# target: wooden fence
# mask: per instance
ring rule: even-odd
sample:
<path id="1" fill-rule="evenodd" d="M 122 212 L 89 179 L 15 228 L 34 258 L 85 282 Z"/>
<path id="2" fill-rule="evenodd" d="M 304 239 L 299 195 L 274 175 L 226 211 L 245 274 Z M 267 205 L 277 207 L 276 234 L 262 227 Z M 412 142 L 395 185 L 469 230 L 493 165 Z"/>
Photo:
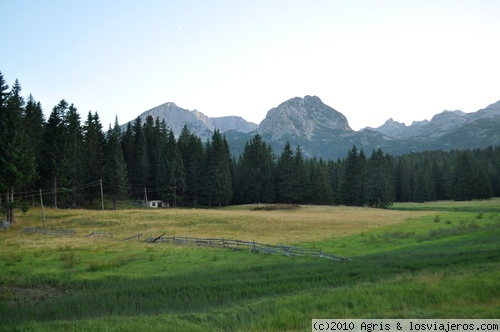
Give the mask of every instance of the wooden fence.
<path id="1" fill-rule="evenodd" d="M 255 241 L 236 240 L 220 238 L 202 238 L 182 236 L 166 236 L 162 234 L 156 237 L 149 237 L 145 239 L 146 242 L 155 243 L 167 243 L 191 245 L 216 247 L 234 250 L 248 250 L 249 252 L 271 254 L 280 254 L 288 256 L 304 256 L 325 258 L 338 261 L 350 260 L 348 258 L 323 252 L 321 248 L 308 249 L 296 246 L 263 244 Z M 38 233 L 48 235 L 76 235 L 76 230 L 46 230 L 38 228 L 23 228 L 24 233 Z M 114 234 L 110 232 L 92 232 L 84 237 L 91 237 L 114 238 Z M 139 234 L 122 239 L 122 241 L 134 239 L 138 239 L 143 235 Z"/>
<path id="2" fill-rule="evenodd" d="M 349 260 L 347 258 L 330 254 L 323 252 L 321 248 L 309 249 L 295 246 L 281 245 L 273 245 L 265 244 L 253 241 L 235 240 L 220 238 L 198 238 L 183 236 L 166 236 L 162 235 L 158 237 L 149 237 L 145 240 L 148 242 L 155 242 L 166 243 L 207 246 L 223 248 L 234 250 L 240 250 L 244 249 L 250 252 L 254 252 L 270 254 L 282 254 L 288 256 L 305 256 L 325 258 L 338 261 Z"/>
<path id="3" fill-rule="evenodd" d="M 22 230 L 26 233 L 39 233 L 47 235 L 57 235 L 55 236 L 62 235 L 70 235 L 68 236 L 76 235 L 76 231 L 74 230 L 46 230 L 38 228 L 25 228 Z"/>
<path id="4" fill-rule="evenodd" d="M 89 234 L 85 237 L 100 237 L 105 238 L 103 237 L 109 238 L 113 238 L 114 236 L 114 234 L 110 232 L 93 232 Z"/>

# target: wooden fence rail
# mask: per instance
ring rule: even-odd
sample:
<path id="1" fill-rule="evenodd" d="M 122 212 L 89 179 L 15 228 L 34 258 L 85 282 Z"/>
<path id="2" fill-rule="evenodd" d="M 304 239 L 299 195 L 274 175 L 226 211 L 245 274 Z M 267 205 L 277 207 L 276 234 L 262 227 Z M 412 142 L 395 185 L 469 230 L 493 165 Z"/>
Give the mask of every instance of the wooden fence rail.
<path id="1" fill-rule="evenodd" d="M 347 258 L 330 254 L 323 252 L 321 248 L 309 249 L 295 246 L 279 245 L 273 245 L 265 244 L 253 241 L 238 240 L 219 238 L 199 238 L 183 236 L 166 236 L 162 235 L 158 237 L 149 237 L 145 240 L 148 242 L 155 242 L 179 244 L 186 244 L 207 246 L 225 248 L 235 250 L 239 250 L 246 249 L 250 252 L 256 252 L 270 254 L 282 254 L 288 256 L 305 256 L 325 258 L 339 261 L 348 260 Z"/>
<path id="2" fill-rule="evenodd" d="M 89 234 L 85 237 L 102 237 L 113 238 L 114 236 L 114 234 L 110 232 L 93 232 Z"/>
<path id="3" fill-rule="evenodd" d="M 24 227 L 23 232 L 28 233 L 39 233 L 47 235 L 62 235 L 69 236 L 76 235 L 76 231 L 74 230 L 46 230 L 38 228 L 25 228 Z"/>

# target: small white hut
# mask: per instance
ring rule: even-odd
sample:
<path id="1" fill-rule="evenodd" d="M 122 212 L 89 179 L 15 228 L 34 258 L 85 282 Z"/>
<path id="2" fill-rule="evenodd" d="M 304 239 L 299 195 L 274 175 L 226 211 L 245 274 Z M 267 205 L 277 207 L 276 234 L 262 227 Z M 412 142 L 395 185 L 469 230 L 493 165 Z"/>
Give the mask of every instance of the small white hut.
<path id="1" fill-rule="evenodd" d="M 147 201 L 143 201 L 142 204 L 143 207 L 154 208 L 160 208 L 164 207 L 163 201 L 159 200 L 149 200 Z"/>

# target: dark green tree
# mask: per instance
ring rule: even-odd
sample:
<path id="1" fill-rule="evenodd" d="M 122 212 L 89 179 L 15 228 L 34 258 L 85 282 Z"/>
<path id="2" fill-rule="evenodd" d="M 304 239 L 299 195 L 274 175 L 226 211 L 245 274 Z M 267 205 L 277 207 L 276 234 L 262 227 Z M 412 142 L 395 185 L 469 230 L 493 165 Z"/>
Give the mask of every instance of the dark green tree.
<path id="1" fill-rule="evenodd" d="M 295 169 L 294 154 L 289 142 L 287 142 L 281 154 L 278 159 L 277 163 L 276 172 L 276 179 L 277 197 L 279 202 L 286 203 L 294 203 L 295 199 L 294 187 L 295 179 L 294 181 Z"/>
<path id="2" fill-rule="evenodd" d="M 432 171 L 427 161 L 423 161 L 418 167 L 415 171 L 414 188 L 414 194 L 413 201 L 421 203 L 427 201 L 432 201 L 436 199 L 435 188 L 433 179 L 432 175 Z"/>
<path id="3" fill-rule="evenodd" d="M 0 72 L 0 187 L 6 188 L 6 199 L 2 206 L 6 213 L 6 220 L 11 223 L 15 223 L 14 208 L 20 203 L 20 199 L 15 200 L 14 195 L 16 191 L 20 191 L 23 187 L 27 186 L 36 177 L 36 170 L 35 159 L 31 143 L 23 125 L 24 100 L 21 94 L 21 87 L 17 79 L 9 94 L 5 95 L 8 88 Z"/>
<path id="4" fill-rule="evenodd" d="M 393 172 L 391 162 L 388 156 L 385 156 L 380 147 L 377 151 L 374 150 L 368 162 L 365 183 L 365 194 L 366 204 L 369 206 L 379 208 L 388 208 L 394 202 L 394 188 L 392 178 L 392 174 Z"/>
<path id="5" fill-rule="evenodd" d="M 135 161 L 134 152 L 134 145 L 135 145 L 133 132 L 131 123 L 129 122 L 126 127 L 125 133 L 122 133 L 120 142 L 121 144 L 123 156 L 127 167 L 127 172 L 129 175 L 129 183 L 128 188 L 130 196 L 134 196 L 133 193 L 138 191 L 138 188 L 134 188 L 135 181 L 133 179 L 133 174 L 131 174 L 131 170 L 133 169 Z"/>
<path id="6" fill-rule="evenodd" d="M 149 175 L 146 187 L 152 191 L 156 191 L 156 174 L 158 167 L 158 163 L 160 148 L 160 138 L 161 132 L 160 123 L 157 117 L 156 122 L 152 115 L 148 115 L 145 120 L 143 127 L 144 139 L 145 137 L 147 148 L 147 153 L 149 160 Z"/>
<path id="7" fill-rule="evenodd" d="M 25 131 L 28 133 L 31 140 L 32 147 L 36 162 L 37 168 L 38 169 L 41 163 L 42 147 L 43 144 L 44 128 L 45 121 L 42 108 L 40 102 L 35 101 L 34 97 L 30 94 L 27 100 L 23 118 Z M 34 190 L 41 188 L 41 184 L 38 181 L 40 177 L 37 175 L 37 181 L 33 182 L 31 189 Z"/>
<path id="8" fill-rule="evenodd" d="M 493 188 L 488 178 L 482 168 L 478 165 L 475 169 L 473 181 L 473 199 L 489 199 L 493 197 Z"/>
<path id="9" fill-rule="evenodd" d="M 339 188 L 339 200 L 340 204 L 347 205 L 356 205 L 358 202 L 360 194 L 358 192 L 360 189 L 360 185 L 358 182 L 360 178 L 359 156 L 357 149 L 354 145 L 353 147 L 348 153 L 347 158 L 343 161 L 343 165 L 340 179 Z"/>
<path id="10" fill-rule="evenodd" d="M 292 202 L 297 203 L 304 202 L 309 196 L 311 192 L 311 186 L 307 172 L 304 158 L 300 146 L 297 146 L 295 154 L 293 159 L 294 161 L 293 174 L 292 178 L 293 186 L 292 192 L 294 197 L 293 196 Z"/>
<path id="11" fill-rule="evenodd" d="M 113 128 L 109 127 L 107 134 L 105 154 L 105 175 L 104 180 L 105 186 L 104 186 L 106 195 L 111 196 L 112 202 L 113 210 L 117 210 L 117 203 L 118 199 L 126 197 L 128 186 L 128 174 L 125 160 L 120 142 L 121 134 L 121 129 L 118 123 L 118 119 L 116 116 Z"/>
<path id="12" fill-rule="evenodd" d="M 73 188 L 77 188 L 85 183 L 84 165 L 85 160 L 82 152 L 84 147 L 83 129 L 81 123 L 81 118 L 76 108 L 72 103 L 66 111 L 64 115 L 64 118 L 66 130 L 66 159 L 68 163 L 68 178 L 67 185 Z M 71 206 L 75 207 L 80 205 L 81 191 L 77 190 L 73 190 L 72 193 Z"/>
<path id="13" fill-rule="evenodd" d="M 328 163 L 328 167 L 331 183 L 333 197 L 331 201 L 335 204 L 339 204 L 339 185 L 342 167 L 342 163 L 340 159 L 335 162 L 329 159 Z"/>
<path id="14" fill-rule="evenodd" d="M 451 183 L 453 195 L 453 199 L 458 201 L 471 200 L 473 196 L 474 173 L 472 161 L 470 155 L 465 151 L 463 152 L 459 152 L 455 160 Z"/>
<path id="15" fill-rule="evenodd" d="M 186 189 L 185 180 L 185 172 L 183 163 L 173 131 L 171 129 L 166 136 L 161 140 L 161 146 L 159 156 L 157 175 L 157 186 L 161 199 L 170 206 L 176 207 L 178 203 L 181 203 Z"/>
<path id="16" fill-rule="evenodd" d="M 257 133 L 252 140 L 245 145 L 244 151 L 238 163 L 237 176 L 238 179 L 235 184 L 236 190 L 239 194 L 238 197 L 241 203 L 269 203 L 273 201 L 274 197 L 273 164 L 274 157 L 272 151 L 262 139 L 262 137 Z"/>
<path id="17" fill-rule="evenodd" d="M 311 180 L 310 203 L 314 204 L 323 205 L 332 205 L 334 197 L 333 196 L 333 191 L 332 182 L 327 164 L 321 157 L 318 162 L 317 158 L 312 158 L 309 163 L 309 166 L 311 174 Z"/>
<path id="18" fill-rule="evenodd" d="M 233 197 L 231 177 L 231 157 L 228 144 L 226 138 L 222 136 L 219 130 L 215 130 L 210 141 L 206 145 L 205 178 L 204 185 L 204 196 L 208 205 L 216 205 L 220 206 L 229 204 Z"/>
<path id="19" fill-rule="evenodd" d="M 64 193 L 60 195 L 58 188 L 67 186 L 69 181 L 68 176 L 70 167 L 66 152 L 67 146 L 67 134 L 65 122 L 65 115 L 69 105 L 65 100 L 61 100 L 53 109 L 44 127 L 44 134 L 42 154 L 42 163 L 40 166 L 42 177 L 44 180 L 44 187 L 48 188 L 52 188 L 52 196 L 51 203 L 52 207 L 57 209 L 59 204 L 58 199 L 64 198 Z"/>
<path id="20" fill-rule="evenodd" d="M 134 140 L 133 148 L 131 154 L 131 164 L 128 168 L 132 191 L 134 196 L 140 197 L 144 197 L 144 189 L 148 186 L 150 175 L 150 169 L 149 158 L 147 148 L 147 142 L 142 127 L 142 120 L 138 117 L 137 117 L 132 128 Z"/>
<path id="21" fill-rule="evenodd" d="M 203 184 L 202 186 L 203 177 L 204 155 L 204 151 L 203 144 L 200 138 L 190 132 L 185 124 L 184 126 L 178 140 L 178 148 L 181 156 L 185 171 L 186 189 L 184 202 L 185 202 L 194 206 L 198 206 L 202 192 Z"/>
<path id="22" fill-rule="evenodd" d="M 402 156 L 397 160 L 395 168 L 395 200 L 398 202 L 408 202 L 413 201 L 414 189 L 413 190 L 414 182 L 414 177 L 412 160 L 407 156 Z"/>
<path id="23" fill-rule="evenodd" d="M 84 132 L 83 161 L 82 165 L 83 169 L 83 177 L 86 184 L 89 184 L 98 182 L 104 178 L 104 166 L 105 160 L 104 155 L 105 141 L 105 137 L 99 117 L 97 113 L 92 114 L 89 110 L 89 112 L 83 128 Z M 100 197 L 100 187 L 96 185 L 94 186 L 89 186 L 85 192 L 89 204 L 92 205 L 96 198 Z"/>

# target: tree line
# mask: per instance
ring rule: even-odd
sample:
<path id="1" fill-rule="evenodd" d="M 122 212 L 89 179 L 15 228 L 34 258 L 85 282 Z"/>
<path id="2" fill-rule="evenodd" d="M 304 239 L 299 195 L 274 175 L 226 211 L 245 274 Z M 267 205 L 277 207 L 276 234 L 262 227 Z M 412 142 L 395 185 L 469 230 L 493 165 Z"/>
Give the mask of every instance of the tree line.
<path id="1" fill-rule="evenodd" d="M 84 124 L 76 107 L 62 99 L 54 108 L 46 121 L 40 104 L 30 95 L 25 99 L 21 94 L 21 86 L 17 79 L 10 90 L 0 72 L 0 207 L 8 220 L 14 221 L 14 207 L 27 207 L 35 198 L 41 187 L 51 194 L 44 198 L 53 208 L 91 205 L 102 195 L 97 183 L 101 183 L 104 194 L 112 201 L 115 209 L 119 200 L 127 198 L 143 199 L 146 192 L 149 199 L 161 199 L 169 206 L 218 206 L 231 204 L 266 203 L 337 204 L 386 208 L 395 202 L 413 201 L 418 202 L 446 199 L 464 200 L 489 198 L 500 193 L 500 146 L 480 150 L 423 152 L 394 157 L 384 153 L 381 149 L 375 150 L 368 157 L 354 145 L 345 158 L 334 161 L 304 157 L 299 145 L 294 149 L 288 142 L 278 156 L 257 133 L 245 146 L 243 153 L 239 156 L 231 155 L 227 140 L 217 129 L 205 143 L 185 127 L 177 138 L 164 121 L 148 116 L 143 123 L 139 116 L 122 131 L 117 118 L 105 133 L 97 113 L 88 112 Z"/>

